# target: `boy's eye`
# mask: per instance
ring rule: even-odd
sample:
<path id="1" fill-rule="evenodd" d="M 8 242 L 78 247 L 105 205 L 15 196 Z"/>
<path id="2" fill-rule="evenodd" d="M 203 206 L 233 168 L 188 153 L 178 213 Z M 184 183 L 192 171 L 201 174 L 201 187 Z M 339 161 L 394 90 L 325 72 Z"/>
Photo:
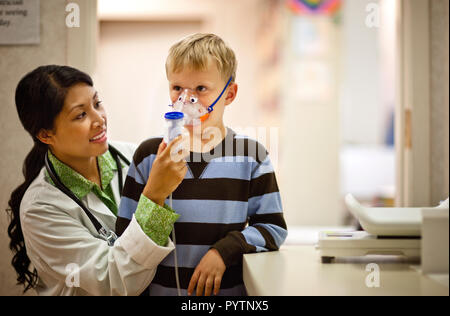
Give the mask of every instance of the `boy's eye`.
<path id="1" fill-rule="evenodd" d="M 206 88 L 205 86 L 199 86 L 198 88 L 197 86 L 197 91 L 202 92 L 203 92 L 207 89 Z"/>
<path id="2" fill-rule="evenodd" d="M 174 86 L 173 89 L 175 91 L 181 91 L 181 87 L 179 86 Z"/>

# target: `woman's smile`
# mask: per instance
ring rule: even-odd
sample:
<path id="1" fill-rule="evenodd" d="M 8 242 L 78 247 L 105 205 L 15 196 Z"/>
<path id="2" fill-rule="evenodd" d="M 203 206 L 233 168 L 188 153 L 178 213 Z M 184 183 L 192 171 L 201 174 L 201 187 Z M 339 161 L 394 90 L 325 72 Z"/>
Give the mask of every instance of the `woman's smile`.
<path id="1" fill-rule="evenodd" d="M 107 141 L 107 136 L 106 129 L 104 129 L 88 141 L 90 141 L 92 143 L 103 143 Z"/>

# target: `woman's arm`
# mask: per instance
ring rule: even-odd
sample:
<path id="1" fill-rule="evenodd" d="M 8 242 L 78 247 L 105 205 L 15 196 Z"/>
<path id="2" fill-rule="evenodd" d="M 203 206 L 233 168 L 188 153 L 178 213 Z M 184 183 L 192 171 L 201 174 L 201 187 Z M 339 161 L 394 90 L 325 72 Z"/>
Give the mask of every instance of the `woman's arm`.
<path id="1" fill-rule="evenodd" d="M 77 275 L 80 286 L 75 288 L 73 294 L 108 295 L 139 295 L 148 285 L 154 277 L 158 265 L 174 248 L 173 244 L 169 239 L 167 247 L 159 246 L 146 236 L 134 217 L 131 221 L 129 226 L 110 248 L 102 238 L 93 235 L 91 231 L 77 218 L 71 217 L 71 213 L 51 205 L 34 203 L 30 205 L 22 205 L 22 227 L 28 254 L 44 281 L 49 277 L 61 282 L 67 282 L 74 267 L 79 268 Z"/>
<path id="2" fill-rule="evenodd" d="M 174 191 L 184 178 L 187 171 L 186 163 L 181 154 L 174 155 L 175 150 L 183 141 L 181 135 L 168 145 L 162 142 L 158 143 L 158 139 L 152 139 L 144 143 L 137 149 L 124 184 L 123 194 L 120 205 L 118 218 L 116 224 L 116 232 L 119 236 L 125 230 L 134 214 L 144 230 L 155 241 L 163 239 L 164 241 L 170 234 L 174 223 L 178 217 L 171 208 L 164 204 L 165 199 Z M 159 236 L 155 236 L 154 232 L 159 232 Z"/>

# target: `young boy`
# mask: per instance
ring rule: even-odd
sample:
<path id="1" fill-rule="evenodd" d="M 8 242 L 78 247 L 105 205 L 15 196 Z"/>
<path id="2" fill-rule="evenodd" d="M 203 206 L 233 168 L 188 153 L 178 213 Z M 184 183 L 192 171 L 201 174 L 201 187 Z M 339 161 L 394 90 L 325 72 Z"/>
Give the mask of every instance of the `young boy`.
<path id="1" fill-rule="evenodd" d="M 244 136 L 240 136 L 224 125 L 223 118 L 225 107 L 232 103 L 237 94 L 236 73 L 237 64 L 234 52 L 217 36 L 212 34 L 196 34 L 183 39 L 171 47 L 166 64 L 166 69 L 172 102 L 188 100 L 182 112 L 189 113 L 186 127 L 190 136 L 190 151 L 187 164 L 188 168 L 184 179 L 172 194 L 173 202 L 172 207 L 180 217 L 174 226 L 176 237 L 176 253 L 178 262 L 179 280 L 183 295 L 246 295 L 242 277 L 242 258 L 245 253 L 278 250 L 288 234 L 283 216 L 280 196 L 273 168 L 266 150 L 257 142 Z M 154 163 L 158 158 L 158 150 L 163 138 L 152 138 L 142 143 L 136 152 L 125 183 L 116 231 L 120 234 L 132 218 L 139 200 L 144 198 L 141 193 Z M 151 295 L 177 295 L 177 287 L 173 252 L 160 264 L 149 288 Z M 160 196 L 155 192 L 153 200 L 147 203 L 168 204 L 167 196 Z M 170 232 L 170 228 L 164 228 L 164 222 L 160 229 Z"/>

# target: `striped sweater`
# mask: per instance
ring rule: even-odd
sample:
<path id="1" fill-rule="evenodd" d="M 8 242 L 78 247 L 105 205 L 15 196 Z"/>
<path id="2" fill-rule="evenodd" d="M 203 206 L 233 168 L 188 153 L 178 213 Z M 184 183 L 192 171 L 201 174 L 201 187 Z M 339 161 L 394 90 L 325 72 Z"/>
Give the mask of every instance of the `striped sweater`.
<path id="1" fill-rule="evenodd" d="M 193 153 L 187 158 L 188 170 L 183 181 L 173 193 L 173 209 L 181 216 L 175 224 L 177 258 L 182 292 L 185 296 L 191 277 L 197 265 L 209 249 L 216 248 L 226 264 L 226 270 L 223 276 L 219 295 L 233 296 L 246 294 L 242 276 L 242 254 L 278 250 L 287 235 L 287 228 L 283 217 L 281 200 L 274 171 L 267 152 L 261 144 L 244 136 L 238 135 L 229 128 L 225 139 L 208 154 Z M 127 226 L 134 213 L 150 172 L 161 138 L 152 138 L 142 143 L 136 151 L 125 182 L 122 199 L 120 204 L 116 230 L 120 234 Z M 174 251 L 160 265 L 149 288 L 151 295 L 177 295 L 174 266 Z"/>

